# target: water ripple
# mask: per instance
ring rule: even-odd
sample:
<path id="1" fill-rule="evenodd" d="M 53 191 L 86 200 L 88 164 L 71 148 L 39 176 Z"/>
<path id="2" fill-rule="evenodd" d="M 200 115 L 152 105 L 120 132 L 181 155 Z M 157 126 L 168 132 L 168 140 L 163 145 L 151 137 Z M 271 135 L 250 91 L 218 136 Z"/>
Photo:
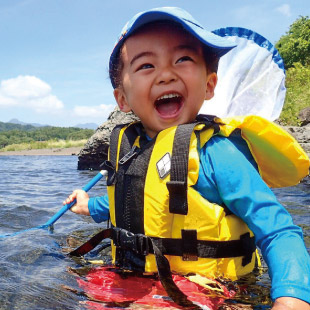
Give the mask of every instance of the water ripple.
<path id="1" fill-rule="evenodd" d="M 85 298 L 72 292 L 79 289 L 74 275 L 68 272 L 67 269 L 80 267 L 80 263 L 68 258 L 65 253 L 79 245 L 102 226 L 95 223 L 89 218 L 68 212 L 55 223 L 53 231 L 39 229 L 27 231 L 14 236 L 0 239 L 0 310 L 31 310 L 35 309 L 46 310 L 75 310 L 84 309 L 81 303 Z M 98 172 L 90 171 L 77 171 L 77 157 L 73 156 L 1 156 L 0 161 L 0 234 L 12 233 L 43 224 L 62 207 L 62 202 L 74 189 L 83 187 Z M 291 213 L 295 222 L 303 228 L 306 244 L 309 250 L 310 244 L 310 224 L 309 220 L 310 196 L 310 188 L 309 183 L 302 183 L 295 187 L 274 190 L 277 197 Z M 105 182 L 101 182 L 90 191 L 91 195 L 100 195 L 106 192 Z M 267 287 L 270 283 L 266 272 L 257 280 Z M 71 290 L 63 289 L 70 286 Z"/>

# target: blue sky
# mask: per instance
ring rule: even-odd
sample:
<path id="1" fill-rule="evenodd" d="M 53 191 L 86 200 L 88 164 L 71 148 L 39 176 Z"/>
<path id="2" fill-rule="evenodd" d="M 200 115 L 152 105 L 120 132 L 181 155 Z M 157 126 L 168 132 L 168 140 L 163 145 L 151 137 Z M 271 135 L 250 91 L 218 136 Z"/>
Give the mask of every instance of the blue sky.
<path id="1" fill-rule="evenodd" d="M 119 33 L 124 24 L 137 12 L 160 6 L 176 6 L 184 8 L 209 30 L 231 26 L 240 26 L 256 31 L 274 43 L 288 31 L 290 25 L 300 16 L 310 16 L 309 0 L 289 0 L 285 1 L 275 0 L 219 0 L 215 1 L 205 0 L 135 0 L 129 1 L 109 0 L 0 0 L 0 121 L 6 122 L 15 117 L 24 122 L 46 124 L 58 126 L 71 126 L 81 123 L 103 123 L 115 106 L 114 98 L 107 71 L 109 55 Z"/>

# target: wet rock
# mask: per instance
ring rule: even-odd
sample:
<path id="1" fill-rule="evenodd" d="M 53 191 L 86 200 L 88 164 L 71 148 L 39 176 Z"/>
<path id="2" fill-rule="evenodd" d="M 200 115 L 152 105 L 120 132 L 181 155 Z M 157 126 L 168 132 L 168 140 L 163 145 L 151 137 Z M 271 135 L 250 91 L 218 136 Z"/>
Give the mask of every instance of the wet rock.
<path id="1" fill-rule="evenodd" d="M 98 128 L 94 134 L 88 141 L 80 152 L 78 156 L 78 170 L 85 170 L 89 169 L 94 170 L 100 170 L 100 166 L 103 161 L 107 159 L 107 155 L 109 143 L 110 134 L 115 125 L 128 123 L 134 120 L 138 119 L 134 114 L 130 113 L 122 113 L 117 106 L 110 115 L 105 123 L 104 123 Z M 307 126 L 298 127 L 294 126 L 282 126 L 283 128 L 296 138 L 306 152 L 310 155 L 310 124 Z"/>

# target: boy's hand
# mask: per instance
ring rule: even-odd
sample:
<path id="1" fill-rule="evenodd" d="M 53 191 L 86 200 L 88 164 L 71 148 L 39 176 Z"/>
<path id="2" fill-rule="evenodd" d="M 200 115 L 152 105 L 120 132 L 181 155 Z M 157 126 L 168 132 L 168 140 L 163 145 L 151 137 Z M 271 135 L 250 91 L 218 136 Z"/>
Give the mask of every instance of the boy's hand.
<path id="1" fill-rule="evenodd" d="M 75 198 L 76 200 L 76 204 L 73 206 L 72 206 L 70 210 L 75 213 L 85 215 L 90 215 L 88 207 L 88 204 L 89 196 L 84 190 L 78 189 L 79 190 L 74 190 L 72 194 L 64 201 L 63 202 L 64 205 L 67 204 L 71 203 Z"/>
<path id="2" fill-rule="evenodd" d="M 277 298 L 271 310 L 310 310 L 310 305 L 307 303 L 299 299 L 291 297 L 279 297 L 281 298 Z"/>

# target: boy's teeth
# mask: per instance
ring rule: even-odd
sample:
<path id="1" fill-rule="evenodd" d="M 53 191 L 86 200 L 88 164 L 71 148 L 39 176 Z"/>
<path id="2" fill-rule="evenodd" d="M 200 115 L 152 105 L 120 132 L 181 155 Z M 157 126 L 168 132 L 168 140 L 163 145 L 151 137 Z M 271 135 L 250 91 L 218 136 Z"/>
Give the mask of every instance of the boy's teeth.
<path id="1" fill-rule="evenodd" d="M 177 97 L 181 97 L 177 94 L 168 94 L 164 95 L 158 98 L 157 100 L 168 99 Z"/>

